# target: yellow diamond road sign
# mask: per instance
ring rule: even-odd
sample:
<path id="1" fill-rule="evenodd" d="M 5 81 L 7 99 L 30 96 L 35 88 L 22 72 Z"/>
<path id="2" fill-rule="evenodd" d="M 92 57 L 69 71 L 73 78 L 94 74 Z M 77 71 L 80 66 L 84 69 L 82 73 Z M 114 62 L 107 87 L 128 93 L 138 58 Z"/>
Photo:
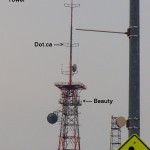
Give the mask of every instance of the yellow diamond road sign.
<path id="1" fill-rule="evenodd" d="M 125 143 L 121 145 L 122 146 L 117 149 L 119 150 L 150 150 L 150 148 L 142 141 L 138 135 L 134 134 L 125 142 Z"/>

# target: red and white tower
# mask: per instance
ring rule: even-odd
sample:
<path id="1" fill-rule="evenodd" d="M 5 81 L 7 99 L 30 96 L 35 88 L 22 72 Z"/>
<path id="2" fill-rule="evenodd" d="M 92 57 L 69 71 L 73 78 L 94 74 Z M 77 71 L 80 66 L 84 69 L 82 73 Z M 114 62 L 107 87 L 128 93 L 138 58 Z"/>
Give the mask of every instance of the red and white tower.
<path id="1" fill-rule="evenodd" d="M 63 73 L 68 75 L 69 77 L 69 81 L 67 82 L 59 82 L 55 83 L 55 86 L 59 88 L 61 92 L 61 97 L 59 101 L 59 104 L 61 104 L 61 110 L 57 111 L 54 112 L 48 115 L 47 119 L 49 123 L 53 124 L 57 122 L 58 121 L 60 121 L 60 130 L 59 139 L 58 150 L 80 150 L 80 142 L 79 123 L 79 114 L 78 110 L 79 106 L 81 106 L 82 103 L 81 102 L 79 94 L 81 91 L 86 89 L 86 87 L 83 83 L 77 82 L 73 82 L 73 75 L 77 73 L 77 67 L 75 63 L 73 66 L 72 59 L 72 48 L 77 46 L 80 44 L 76 43 L 73 43 L 72 39 L 73 33 L 73 8 L 81 6 L 79 4 L 75 4 L 74 5 L 73 0 L 71 0 L 71 2 L 72 3 L 68 4 L 65 3 L 64 7 L 70 7 L 71 11 L 71 16 L 70 35 L 70 43 L 66 46 L 70 48 L 69 71 L 62 71 Z"/>

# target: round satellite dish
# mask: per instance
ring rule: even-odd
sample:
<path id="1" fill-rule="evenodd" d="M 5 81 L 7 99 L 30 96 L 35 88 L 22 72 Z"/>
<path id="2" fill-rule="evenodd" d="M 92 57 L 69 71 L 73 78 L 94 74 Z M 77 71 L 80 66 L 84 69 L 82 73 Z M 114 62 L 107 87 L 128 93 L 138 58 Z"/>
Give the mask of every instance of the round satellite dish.
<path id="1" fill-rule="evenodd" d="M 58 118 L 56 114 L 54 113 L 50 113 L 47 117 L 47 121 L 51 124 L 53 124 L 57 122 Z"/>
<path id="2" fill-rule="evenodd" d="M 77 65 L 75 63 L 72 67 L 72 71 L 75 72 L 77 71 Z"/>
<path id="3" fill-rule="evenodd" d="M 116 123 L 118 127 L 122 127 L 125 126 L 126 122 L 126 119 L 123 117 L 121 116 L 116 119 Z"/>

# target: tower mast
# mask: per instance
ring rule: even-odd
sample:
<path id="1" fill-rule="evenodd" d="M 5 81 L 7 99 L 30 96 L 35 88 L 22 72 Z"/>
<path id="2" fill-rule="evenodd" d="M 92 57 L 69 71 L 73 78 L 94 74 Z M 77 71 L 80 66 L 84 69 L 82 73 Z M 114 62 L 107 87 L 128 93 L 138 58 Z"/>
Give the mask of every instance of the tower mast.
<path id="1" fill-rule="evenodd" d="M 69 73 L 69 84 L 72 84 L 72 45 L 73 47 L 72 42 L 72 37 L 73 31 L 72 33 L 73 27 L 72 23 L 73 25 L 73 0 L 71 0 L 71 6 L 70 4 L 71 10 L 71 19 L 70 32 L 70 60 Z"/>
<path id="2" fill-rule="evenodd" d="M 77 4 L 75 4 L 74 5 L 73 0 L 71 0 L 71 3 L 69 4 L 65 3 L 64 6 L 67 7 L 71 8 L 71 15 L 70 34 L 70 43 L 66 45 L 66 46 L 70 48 L 69 68 L 69 71 L 64 71 L 63 73 L 69 76 L 69 82 L 57 82 L 56 81 L 55 86 L 60 89 L 61 93 L 61 97 L 59 100 L 59 104 L 61 104 L 61 110 L 57 111 L 54 112 L 48 115 L 47 119 L 49 123 L 53 124 L 57 122 L 58 121 L 60 121 L 60 130 L 59 139 L 58 150 L 80 150 L 80 142 L 79 123 L 79 114 L 78 110 L 79 106 L 81 106 L 82 103 L 81 103 L 79 94 L 81 91 L 86 89 L 86 87 L 83 83 L 77 82 L 73 82 L 72 79 L 73 75 L 77 73 L 77 69 L 76 65 L 72 65 L 72 51 L 73 47 L 75 47 L 79 45 L 78 43 L 73 43 L 73 9 L 74 7 L 78 7 L 81 5 Z M 58 115 L 59 113 L 60 117 Z"/>

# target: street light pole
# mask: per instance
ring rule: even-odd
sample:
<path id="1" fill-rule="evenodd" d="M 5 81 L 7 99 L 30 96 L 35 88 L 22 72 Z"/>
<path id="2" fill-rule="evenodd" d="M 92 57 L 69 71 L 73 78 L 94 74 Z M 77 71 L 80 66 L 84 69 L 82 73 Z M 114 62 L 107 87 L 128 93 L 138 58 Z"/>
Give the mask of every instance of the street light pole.
<path id="1" fill-rule="evenodd" d="M 83 31 L 102 32 L 109 33 L 126 34 L 129 38 L 129 111 L 129 117 L 127 121 L 127 125 L 129 132 L 129 136 L 133 135 L 131 134 L 136 134 L 140 136 L 140 34 L 139 19 L 139 9 L 140 3 L 139 5 L 139 0 L 130 0 L 130 24 L 128 29 L 127 32 L 105 31 L 103 30 L 79 29 L 76 30 L 80 30 Z"/>
<path id="2" fill-rule="evenodd" d="M 140 38 L 139 19 L 139 0 L 130 0 L 130 17 L 129 36 L 129 119 L 128 117 L 129 124 L 129 128 L 128 126 L 129 132 L 129 136 L 133 135 L 131 134 L 136 134 L 140 136 Z"/>

